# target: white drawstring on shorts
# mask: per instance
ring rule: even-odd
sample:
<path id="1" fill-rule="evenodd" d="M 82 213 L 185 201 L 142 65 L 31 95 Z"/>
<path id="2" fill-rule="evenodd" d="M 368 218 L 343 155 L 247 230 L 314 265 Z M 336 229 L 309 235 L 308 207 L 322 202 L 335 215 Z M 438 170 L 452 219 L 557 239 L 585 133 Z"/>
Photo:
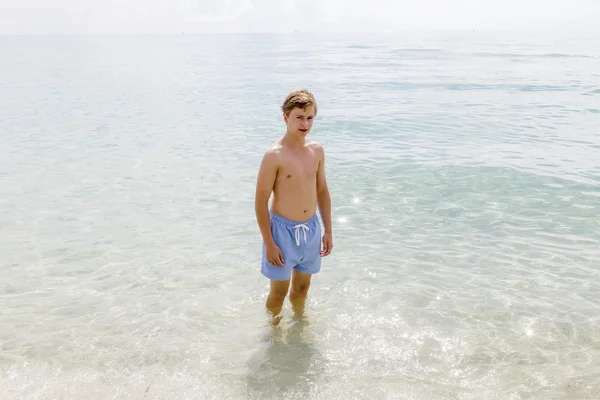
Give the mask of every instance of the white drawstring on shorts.
<path id="1" fill-rule="evenodd" d="M 300 246 L 300 227 L 303 231 L 305 243 L 307 242 L 307 238 L 306 233 L 309 229 L 309 227 L 307 225 L 303 224 L 298 224 L 293 227 L 295 230 L 295 237 L 297 245 L 298 246 Z"/>

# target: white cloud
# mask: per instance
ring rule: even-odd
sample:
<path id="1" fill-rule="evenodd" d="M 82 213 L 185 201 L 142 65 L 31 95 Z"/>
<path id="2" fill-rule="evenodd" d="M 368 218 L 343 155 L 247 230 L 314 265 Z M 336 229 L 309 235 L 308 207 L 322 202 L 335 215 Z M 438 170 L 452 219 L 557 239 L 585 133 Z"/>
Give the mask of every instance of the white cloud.
<path id="1" fill-rule="evenodd" d="M 556 26 L 595 26 L 595 21 L 600 20 L 600 1 L 593 0 L 365 0 L 358 2 L 338 0 L 88 0 L 0 0 L 0 33 L 165 33 L 227 31 L 233 32 L 262 31 L 300 31 L 345 30 L 356 31 L 373 30 L 377 31 L 413 29 L 501 29 L 550 28 Z"/>

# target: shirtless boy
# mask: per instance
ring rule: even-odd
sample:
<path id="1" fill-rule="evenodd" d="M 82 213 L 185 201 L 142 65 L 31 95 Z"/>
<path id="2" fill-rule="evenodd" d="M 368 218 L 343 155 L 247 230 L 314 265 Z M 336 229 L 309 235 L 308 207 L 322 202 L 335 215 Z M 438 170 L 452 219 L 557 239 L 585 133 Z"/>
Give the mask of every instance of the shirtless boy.
<path id="1" fill-rule="evenodd" d="M 324 151 L 321 145 L 306 139 L 317 113 L 317 104 L 313 95 L 304 89 L 290 92 L 282 105 L 283 118 L 287 128 L 285 134 L 280 138 L 265 152 L 258 173 L 255 197 L 255 209 L 257 220 L 263 240 L 262 251 L 261 273 L 270 279 L 270 290 L 265 307 L 276 317 L 280 313 L 291 282 L 290 301 L 297 315 L 303 313 L 312 274 L 318 273 L 321 268 L 321 258 L 329 255 L 333 247 L 331 220 L 331 201 L 326 179 L 324 163 Z M 322 232 L 317 215 L 317 208 L 323 222 L 324 232 Z M 267 206 L 272 193 L 273 199 L 270 210 Z"/>

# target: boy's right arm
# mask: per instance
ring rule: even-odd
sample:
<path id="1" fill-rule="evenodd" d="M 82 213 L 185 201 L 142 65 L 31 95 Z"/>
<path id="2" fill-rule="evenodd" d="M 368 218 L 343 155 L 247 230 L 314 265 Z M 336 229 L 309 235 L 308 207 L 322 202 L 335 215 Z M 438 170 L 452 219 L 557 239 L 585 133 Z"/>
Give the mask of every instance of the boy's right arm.
<path id="1" fill-rule="evenodd" d="M 257 220 L 264 242 L 267 247 L 271 246 L 275 244 L 271 233 L 270 224 L 270 217 L 268 207 L 268 202 L 274 186 L 278 168 L 277 163 L 276 155 L 271 149 L 264 154 L 259 170 L 256 184 L 255 201 L 255 211 Z"/>

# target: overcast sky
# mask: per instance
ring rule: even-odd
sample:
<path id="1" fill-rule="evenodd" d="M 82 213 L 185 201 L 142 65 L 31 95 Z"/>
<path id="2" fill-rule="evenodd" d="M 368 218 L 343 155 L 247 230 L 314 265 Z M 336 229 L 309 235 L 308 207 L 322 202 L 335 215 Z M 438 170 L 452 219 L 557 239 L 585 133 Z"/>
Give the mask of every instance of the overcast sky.
<path id="1" fill-rule="evenodd" d="M 507 30 L 540 29 L 593 29 L 600 22 L 600 0 L 363 0 L 356 2 L 348 0 L 91 0 L 0 0 L 0 33 L 16 34 L 31 33 L 158 33 L 311 31 L 344 30 L 377 31 L 425 29 L 472 29 Z"/>

